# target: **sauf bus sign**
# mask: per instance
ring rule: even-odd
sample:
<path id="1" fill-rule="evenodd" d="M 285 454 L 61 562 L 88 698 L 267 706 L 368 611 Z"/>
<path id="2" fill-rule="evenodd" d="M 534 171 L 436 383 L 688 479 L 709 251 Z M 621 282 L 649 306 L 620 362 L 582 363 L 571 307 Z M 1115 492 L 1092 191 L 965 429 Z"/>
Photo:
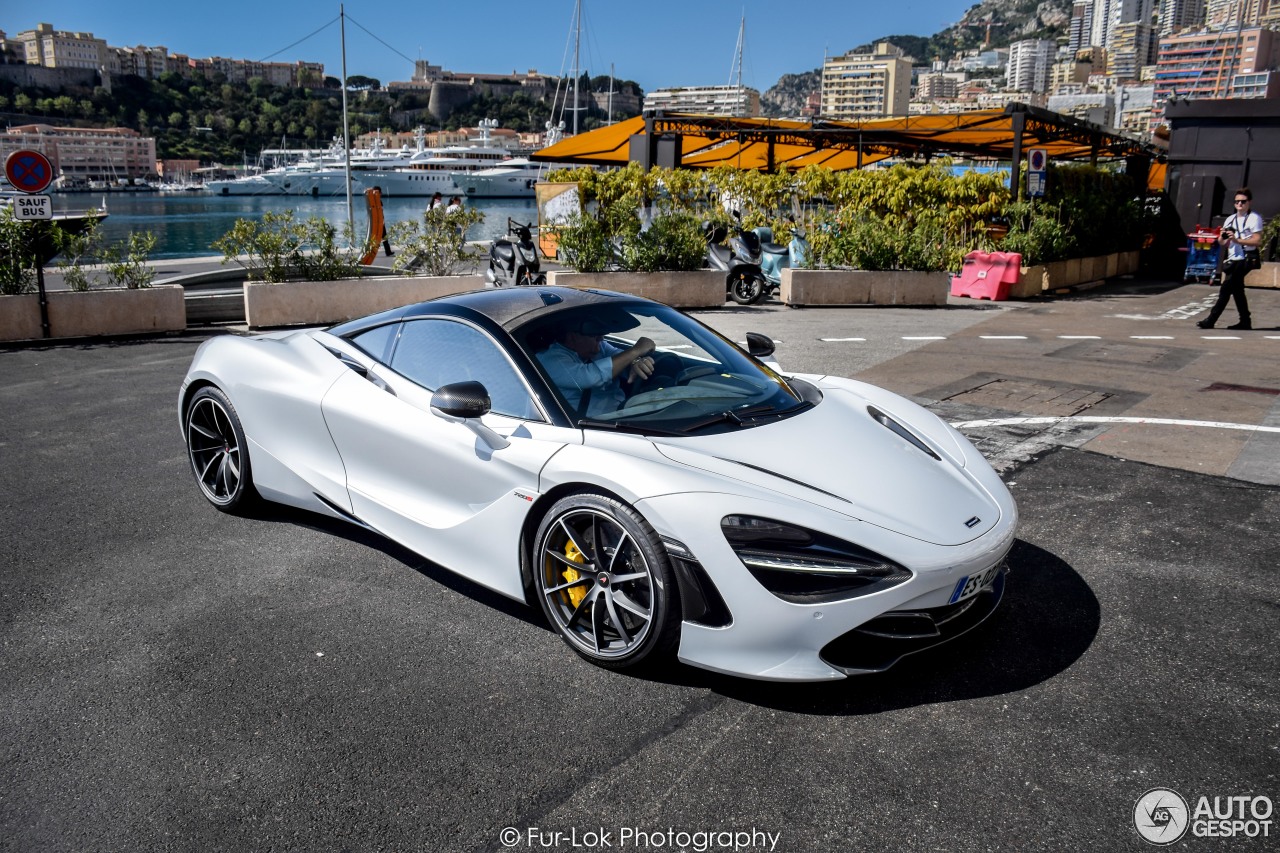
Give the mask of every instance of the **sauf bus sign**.
<path id="1" fill-rule="evenodd" d="M 52 220 L 52 205 L 50 196 L 40 194 L 50 185 L 53 179 L 53 168 L 47 157 L 38 151 L 20 150 L 11 153 L 5 160 L 5 175 L 13 188 L 28 195 L 14 199 L 15 218 L 19 220 Z"/>
<path id="2" fill-rule="evenodd" d="M 13 209 L 17 220 L 52 220 L 52 208 L 51 197 L 47 195 L 31 195 L 23 197 L 15 197 Z"/>

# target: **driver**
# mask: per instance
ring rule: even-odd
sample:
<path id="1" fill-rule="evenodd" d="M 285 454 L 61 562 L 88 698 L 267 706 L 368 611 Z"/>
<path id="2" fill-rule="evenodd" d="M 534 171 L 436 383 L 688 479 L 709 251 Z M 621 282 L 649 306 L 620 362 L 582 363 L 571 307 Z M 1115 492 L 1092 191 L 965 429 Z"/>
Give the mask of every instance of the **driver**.
<path id="1" fill-rule="evenodd" d="M 631 347 L 624 349 L 604 339 L 604 335 L 636 327 L 640 323 L 629 315 L 623 314 L 617 317 L 590 316 L 580 320 L 570 319 L 555 329 L 554 343 L 536 356 L 578 417 L 592 417 L 616 411 L 623 405 L 627 395 L 621 385 L 642 382 L 654 373 L 654 343 L 649 337 L 640 337 Z"/>

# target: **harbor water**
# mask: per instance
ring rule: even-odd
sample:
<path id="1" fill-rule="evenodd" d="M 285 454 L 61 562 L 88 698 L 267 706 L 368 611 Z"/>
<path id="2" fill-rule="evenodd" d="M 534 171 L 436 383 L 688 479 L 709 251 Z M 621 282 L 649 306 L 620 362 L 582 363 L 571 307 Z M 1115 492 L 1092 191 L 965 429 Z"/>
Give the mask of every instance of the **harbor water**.
<path id="1" fill-rule="evenodd" d="M 222 255 L 211 244 L 231 229 L 238 218 L 260 218 L 265 212 L 293 210 L 297 221 L 320 215 L 342 230 L 348 217 L 345 197 L 312 198 L 305 196 L 219 196 L 203 193 L 116 192 L 105 194 L 83 193 L 58 193 L 53 195 L 54 212 L 80 212 L 105 205 L 109 215 L 99 227 L 106 244 L 118 242 L 132 232 L 152 232 L 158 239 L 152 258 L 172 258 Z M 482 212 L 486 220 L 468 230 L 467 239 L 473 241 L 493 240 L 506 234 L 508 217 L 525 223 L 536 222 L 537 213 L 534 199 L 467 199 L 464 204 Z M 424 197 L 396 197 L 382 201 L 387 224 L 420 217 L 431 199 Z M 359 240 L 366 234 L 368 219 L 363 195 L 353 195 L 353 211 Z"/>

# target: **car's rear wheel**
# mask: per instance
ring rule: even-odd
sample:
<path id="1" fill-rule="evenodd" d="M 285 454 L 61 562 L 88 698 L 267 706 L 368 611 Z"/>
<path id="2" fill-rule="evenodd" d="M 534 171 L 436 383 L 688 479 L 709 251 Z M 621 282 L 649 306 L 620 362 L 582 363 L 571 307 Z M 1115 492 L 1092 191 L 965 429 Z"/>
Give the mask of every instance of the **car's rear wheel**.
<path id="1" fill-rule="evenodd" d="M 245 435 L 234 406 L 222 391 L 211 385 L 196 391 L 188 405 L 185 420 L 185 437 L 192 471 L 204 497 L 220 510 L 233 513 L 245 513 L 260 500 L 252 484 L 251 470 Z"/>
<path id="2" fill-rule="evenodd" d="M 668 557 L 656 533 L 636 511 L 620 501 L 593 493 L 577 493 L 558 500 L 545 516 L 536 534 L 533 558 L 536 592 L 545 614 L 573 650 L 585 658 L 609 669 L 626 669 L 669 656 L 679 637 L 680 616 L 675 583 Z"/>

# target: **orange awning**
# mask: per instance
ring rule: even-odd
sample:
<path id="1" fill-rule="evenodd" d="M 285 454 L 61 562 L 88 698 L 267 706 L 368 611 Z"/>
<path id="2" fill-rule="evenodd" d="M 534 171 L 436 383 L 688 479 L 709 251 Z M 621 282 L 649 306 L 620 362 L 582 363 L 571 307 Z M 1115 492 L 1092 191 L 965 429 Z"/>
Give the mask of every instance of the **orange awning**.
<path id="1" fill-rule="evenodd" d="M 855 169 L 892 157 L 922 159 L 934 156 L 953 156 L 1011 161 L 1014 155 L 1020 125 L 1022 157 L 1031 148 L 1045 148 L 1051 160 L 1110 160 L 1135 157 L 1155 159 L 1159 152 L 1151 145 L 1113 130 L 1024 104 L 1010 104 L 1006 109 L 853 121 L 793 120 L 660 113 L 631 119 L 570 138 L 535 153 L 534 160 L 597 165 L 624 165 L 630 161 L 632 137 L 644 138 L 649 134 L 679 139 L 681 167 L 706 168 L 723 165 L 762 170 L 816 165 L 835 170 Z"/>

